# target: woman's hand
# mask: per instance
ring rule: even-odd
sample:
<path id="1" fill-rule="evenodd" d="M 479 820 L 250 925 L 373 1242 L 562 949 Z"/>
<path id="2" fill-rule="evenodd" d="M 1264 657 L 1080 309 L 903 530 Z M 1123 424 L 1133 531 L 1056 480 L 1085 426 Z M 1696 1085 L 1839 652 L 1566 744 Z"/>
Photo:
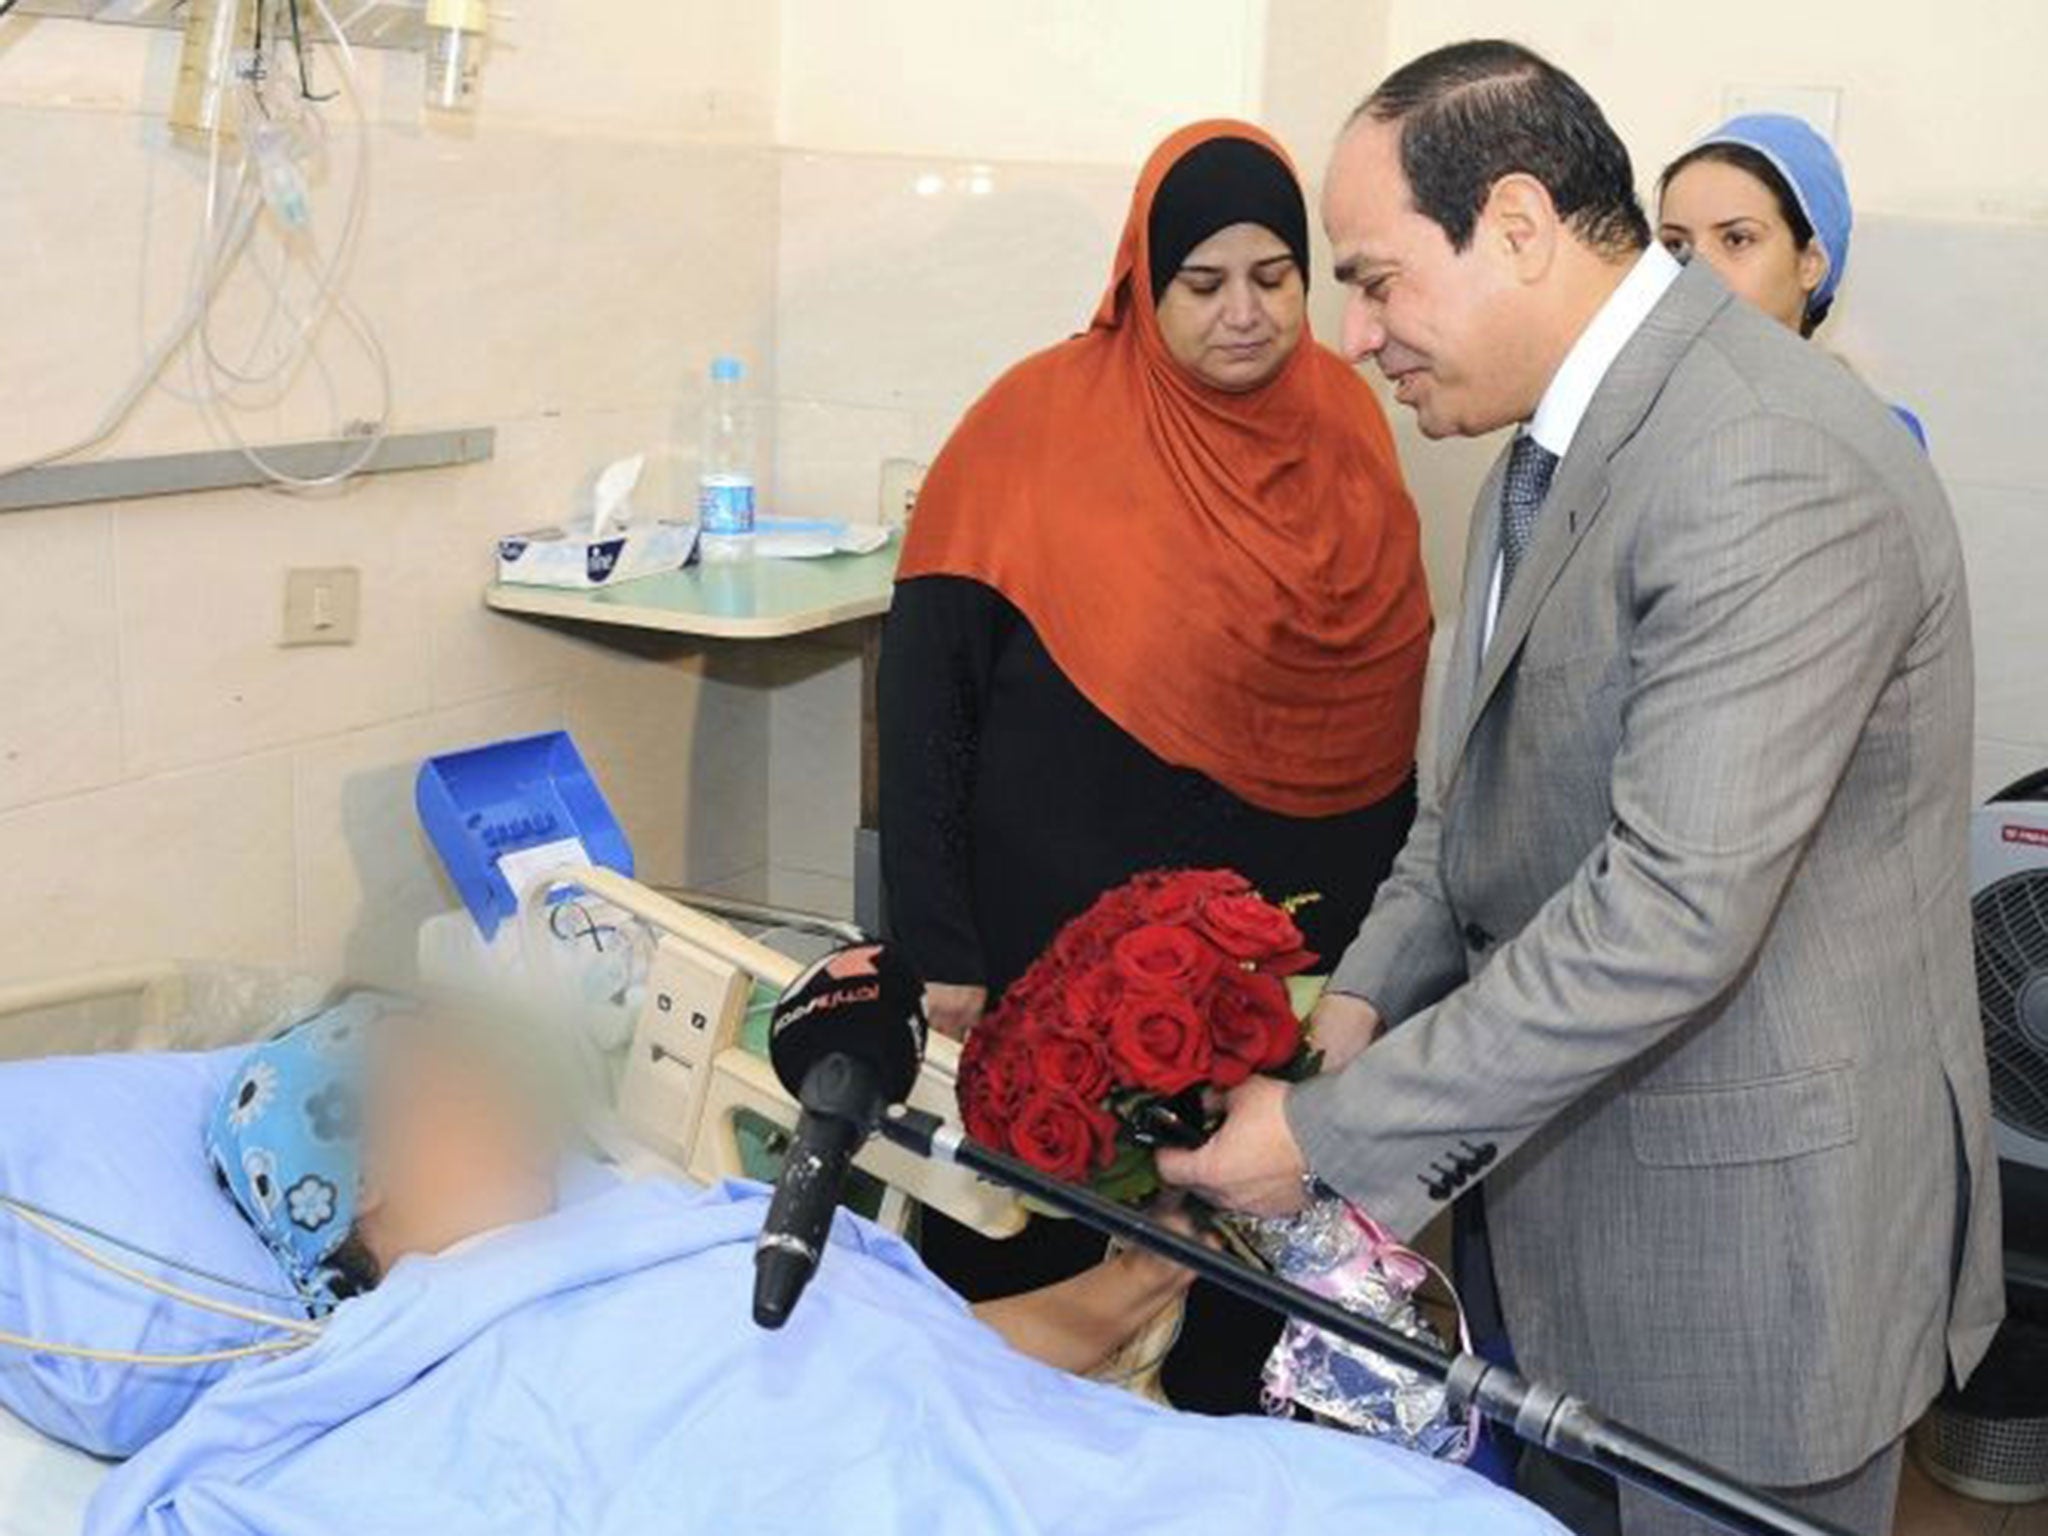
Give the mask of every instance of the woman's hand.
<path id="1" fill-rule="evenodd" d="M 1042 1289 L 975 1305 L 973 1312 L 1021 1353 L 1076 1374 L 1088 1374 L 1102 1366 L 1185 1292 L 1195 1277 L 1189 1270 L 1144 1251 L 1129 1248 L 1114 1253 L 1078 1276 Z M 1194 1226 L 1180 1211 L 1154 1212 L 1163 1223 L 1187 1234 Z"/>
<path id="2" fill-rule="evenodd" d="M 988 991 L 984 986 L 931 983 L 925 987 L 924 1004 L 928 1022 L 933 1030 L 956 1041 L 963 1040 L 980 1021 L 986 1009 Z"/>
<path id="3" fill-rule="evenodd" d="M 1310 1019 L 1310 1036 L 1313 1047 L 1323 1053 L 1323 1073 L 1330 1074 L 1340 1072 L 1378 1038 L 1384 1027 L 1380 1014 L 1372 1005 L 1357 997 L 1327 992 L 1317 1005 Z"/>
<path id="4" fill-rule="evenodd" d="M 1111 1283 L 1129 1299 L 1134 1311 L 1141 1313 L 1146 1321 L 1166 1305 L 1186 1293 L 1196 1278 L 1194 1272 L 1170 1259 L 1139 1247 L 1117 1247 L 1104 1262 L 1104 1268 L 1113 1272 Z M 1162 1195 L 1149 1212 L 1160 1225 L 1190 1238 L 1198 1234 L 1198 1227 L 1185 1209 L 1183 1198 L 1175 1191 Z M 1214 1236 L 1203 1236 L 1210 1247 L 1220 1246 Z"/>

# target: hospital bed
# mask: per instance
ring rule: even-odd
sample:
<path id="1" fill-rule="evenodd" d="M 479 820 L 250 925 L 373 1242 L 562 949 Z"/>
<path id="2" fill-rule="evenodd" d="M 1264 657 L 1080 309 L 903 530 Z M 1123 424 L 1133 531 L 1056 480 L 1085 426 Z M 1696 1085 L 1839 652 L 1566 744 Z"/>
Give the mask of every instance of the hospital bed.
<path id="1" fill-rule="evenodd" d="M 212 1048 L 251 1038 L 282 1013 L 317 1000 L 323 989 L 302 978 L 251 968 L 165 964 L 97 971 L 58 980 L 0 988 L 0 1062 L 60 1054 Z M 74 1536 L 82 1527 L 84 1507 L 108 1469 L 107 1464 L 47 1438 L 0 1409 L 0 1536 Z"/>
<path id="2" fill-rule="evenodd" d="M 600 1123 L 606 1150 L 631 1171 L 682 1173 L 704 1182 L 751 1171 L 747 1131 L 793 1127 L 797 1110 L 764 1059 L 744 1045 L 749 1017 L 763 989 L 779 989 L 801 969 L 801 962 L 694 908 L 606 870 L 566 870 L 539 877 L 523 895 L 521 923 L 539 924 L 556 889 L 571 884 L 644 922 L 652 948 L 643 1007 L 613 1077 L 612 1114 Z M 42 983 L 0 987 L 0 1062 L 58 1054 L 215 1048 L 254 1039 L 290 1010 L 314 1004 L 327 989 L 311 979 L 263 969 L 166 963 L 109 970 Z M 0 1536 L 73 1536 L 107 1465 L 44 1437 L 0 1409 Z M 939 1167 L 877 1143 L 861 1159 L 883 1191 L 879 1220 L 900 1230 L 916 1204 L 929 1204 L 994 1236 L 1016 1231 L 1026 1215 L 1009 1196 L 957 1169 Z M 951 1041 L 935 1039 L 912 1102 L 943 1113 L 951 1109 L 958 1049 Z M 1125 1358 L 1155 1361 L 1164 1341 L 1156 1333 L 1132 1345 Z"/>

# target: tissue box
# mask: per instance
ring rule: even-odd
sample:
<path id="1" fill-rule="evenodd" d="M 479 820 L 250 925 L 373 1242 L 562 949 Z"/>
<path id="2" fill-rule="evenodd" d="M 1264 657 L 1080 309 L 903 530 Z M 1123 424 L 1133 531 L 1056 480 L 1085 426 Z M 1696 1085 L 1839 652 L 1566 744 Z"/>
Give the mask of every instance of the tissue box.
<path id="1" fill-rule="evenodd" d="M 680 568 L 696 557 L 698 526 L 694 521 L 652 521 L 612 530 L 600 536 L 552 527 L 504 537 L 498 541 L 498 576 L 504 582 L 564 588 L 591 589 Z"/>

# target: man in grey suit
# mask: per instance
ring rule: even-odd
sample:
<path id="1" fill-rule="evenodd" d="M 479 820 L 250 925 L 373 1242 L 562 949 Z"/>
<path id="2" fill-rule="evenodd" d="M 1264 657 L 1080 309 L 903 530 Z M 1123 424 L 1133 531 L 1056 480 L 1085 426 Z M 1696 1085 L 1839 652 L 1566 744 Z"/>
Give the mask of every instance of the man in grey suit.
<path id="1" fill-rule="evenodd" d="M 1161 1157 L 1167 1175 L 1238 1209 L 1293 1210 L 1312 1174 L 1405 1235 L 1482 1179 L 1507 1330 L 1524 1369 L 1853 1530 L 1889 1529 L 1903 1432 L 1950 1376 L 1969 1374 L 2002 1314 L 1994 1150 L 1974 996 L 1966 875 L 1972 676 L 1964 579 L 1950 511 L 1925 457 L 1887 408 L 1827 356 L 1733 299 L 1708 269 L 1650 246 L 1624 147 L 1571 78 L 1511 43 L 1468 43 L 1430 54 L 1391 76 L 1361 108 L 1335 151 L 1323 211 L 1348 297 L 1346 351 L 1377 362 L 1430 437 L 1521 426 L 1476 506 L 1433 778 L 1412 835 L 1316 1017 L 1327 1073 L 1294 1089 L 1257 1081 L 1233 1096 L 1225 1128 L 1201 1151 Z M 1624 1489 L 1618 1518 L 1630 1536 L 1703 1527 Z"/>

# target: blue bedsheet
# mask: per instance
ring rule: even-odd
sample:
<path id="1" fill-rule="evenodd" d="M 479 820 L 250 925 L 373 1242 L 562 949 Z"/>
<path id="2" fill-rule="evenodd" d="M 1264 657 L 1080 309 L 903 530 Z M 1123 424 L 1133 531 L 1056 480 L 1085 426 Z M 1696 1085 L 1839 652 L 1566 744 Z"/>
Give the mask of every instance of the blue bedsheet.
<path id="1" fill-rule="evenodd" d="M 370 1533 L 683 1533 L 1109 1533 L 1202 1532 L 1518 1536 L 1557 1530 L 1531 1508 L 1462 1471 L 1322 1430 L 1261 1420 L 1215 1421 L 1174 1414 L 1013 1354 L 891 1236 L 848 1218 L 792 1324 L 772 1336 L 750 1325 L 751 1244 L 763 1218 L 763 1191 L 738 1184 L 705 1192 L 651 1180 L 614 1189 L 545 1220 L 434 1260 L 403 1262 L 376 1293 L 344 1305 L 317 1347 L 242 1371 L 211 1390 L 183 1422 L 108 1479 L 88 1516 L 92 1534 L 366 1536 Z"/>

